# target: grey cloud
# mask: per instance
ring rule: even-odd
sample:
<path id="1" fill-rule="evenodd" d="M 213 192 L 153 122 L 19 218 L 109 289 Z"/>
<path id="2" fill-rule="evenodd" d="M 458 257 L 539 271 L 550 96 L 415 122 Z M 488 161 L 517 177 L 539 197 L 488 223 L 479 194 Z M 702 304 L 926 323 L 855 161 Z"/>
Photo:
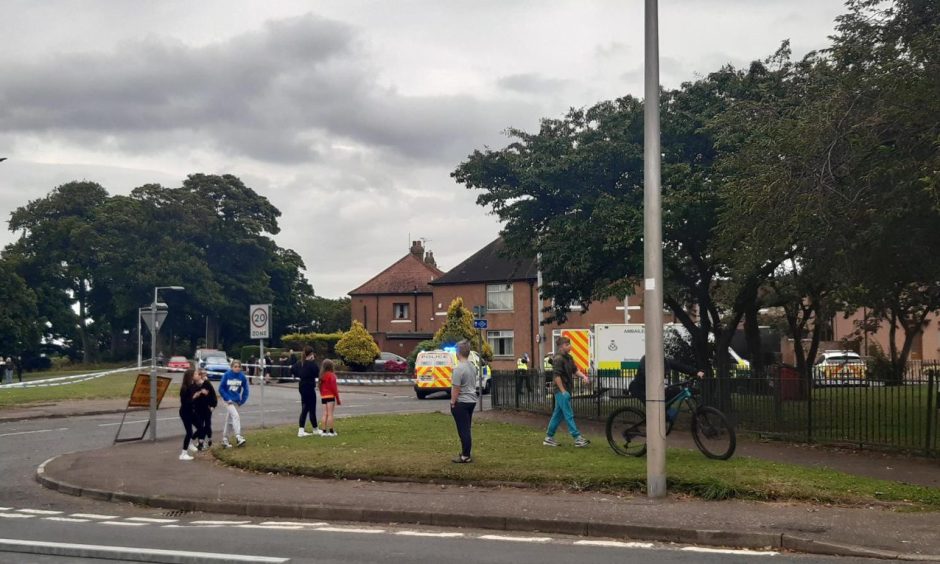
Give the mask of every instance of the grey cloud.
<path id="1" fill-rule="evenodd" d="M 289 163 L 315 160 L 317 139 L 348 139 L 366 146 L 375 146 L 411 159 L 444 162 L 458 158 L 494 137 L 509 124 L 510 116 L 527 115 L 539 109 L 519 103 L 485 103 L 467 96 L 408 97 L 377 86 L 374 68 L 360 47 L 356 31 L 345 24 L 309 15 L 267 23 L 259 30 L 200 48 L 153 37 L 121 44 L 111 53 L 61 54 L 39 62 L 0 65 L 6 83 L 0 94 L 0 128 L 8 132 L 45 133 L 86 141 L 97 135 L 126 152 L 191 132 L 202 138 L 202 143 L 228 154 L 272 162 Z"/>
<path id="2" fill-rule="evenodd" d="M 543 94 L 556 91 L 564 88 L 569 85 L 571 81 L 545 77 L 535 73 L 523 73 L 502 77 L 497 81 L 497 85 L 501 88 L 508 90 L 529 94 Z"/>

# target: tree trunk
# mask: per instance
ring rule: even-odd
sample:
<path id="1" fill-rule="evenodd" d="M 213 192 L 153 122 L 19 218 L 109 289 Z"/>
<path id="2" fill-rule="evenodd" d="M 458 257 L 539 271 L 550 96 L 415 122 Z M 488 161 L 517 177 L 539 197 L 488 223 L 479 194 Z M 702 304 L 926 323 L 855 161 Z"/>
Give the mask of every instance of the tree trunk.
<path id="1" fill-rule="evenodd" d="M 749 360 L 751 364 L 751 377 L 764 377 L 764 363 L 760 331 L 758 320 L 758 304 L 755 302 L 752 307 L 748 307 L 745 313 L 744 331 L 748 350 L 750 356 Z"/>

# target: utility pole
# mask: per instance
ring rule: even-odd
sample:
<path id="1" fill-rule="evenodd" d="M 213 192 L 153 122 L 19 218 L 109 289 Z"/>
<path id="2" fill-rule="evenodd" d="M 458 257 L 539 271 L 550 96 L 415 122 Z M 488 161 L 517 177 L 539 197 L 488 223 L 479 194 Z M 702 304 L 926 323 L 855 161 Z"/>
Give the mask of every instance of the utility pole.
<path id="1" fill-rule="evenodd" d="M 666 494 L 665 453 L 663 324 L 663 288 L 661 200 L 661 158 L 659 88 L 658 0 L 645 0 L 645 81 L 644 114 L 644 311 L 646 340 L 645 359 L 646 380 L 647 470 L 647 490 L 649 498 L 663 498 Z"/>

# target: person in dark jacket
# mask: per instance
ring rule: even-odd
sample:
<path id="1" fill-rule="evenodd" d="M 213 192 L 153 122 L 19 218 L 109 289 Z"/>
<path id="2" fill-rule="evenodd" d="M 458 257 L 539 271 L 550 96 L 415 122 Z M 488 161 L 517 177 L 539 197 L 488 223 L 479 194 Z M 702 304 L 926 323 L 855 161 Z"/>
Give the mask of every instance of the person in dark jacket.
<path id="1" fill-rule="evenodd" d="M 302 406 L 299 420 L 298 437 L 305 437 L 313 435 L 323 435 L 318 426 L 316 411 L 316 400 L 317 382 L 319 375 L 319 368 L 315 360 L 315 355 L 310 345 L 304 347 L 303 353 L 304 358 L 291 368 L 292 375 L 299 380 L 299 389 Z M 307 433 L 305 429 L 308 416 L 312 426 L 312 433 Z"/>
<path id="2" fill-rule="evenodd" d="M 201 368 L 197 370 L 195 382 L 204 393 L 194 399 L 194 409 L 196 421 L 197 434 L 195 435 L 198 450 L 208 450 L 212 445 L 212 414 L 214 409 L 218 403 L 217 395 L 211 383 L 208 379 L 207 374 L 205 369 Z"/>
<path id="3" fill-rule="evenodd" d="M 192 440 L 194 433 L 194 427 L 197 423 L 194 407 L 195 399 L 206 394 L 194 380 L 194 369 L 191 368 L 185 371 L 180 388 L 180 402 L 179 415 L 184 427 L 185 433 L 182 450 L 178 460 L 189 461 L 194 460 L 188 451 L 191 450 L 195 452 L 196 448 Z"/>
<path id="4" fill-rule="evenodd" d="M 636 375 L 633 381 L 629 384 L 628 388 L 629 394 L 645 403 L 646 397 L 645 354 L 640 360 Z M 665 372 L 674 371 L 682 373 L 692 377 L 694 375 L 700 378 L 704 376 L 704 372 L 671 358 L 666 357 L 664 360 L 664 366 Z M 667 401 L 679 393 L 677 389 L 673 389 L 667 388 L 665 399 Z"/>

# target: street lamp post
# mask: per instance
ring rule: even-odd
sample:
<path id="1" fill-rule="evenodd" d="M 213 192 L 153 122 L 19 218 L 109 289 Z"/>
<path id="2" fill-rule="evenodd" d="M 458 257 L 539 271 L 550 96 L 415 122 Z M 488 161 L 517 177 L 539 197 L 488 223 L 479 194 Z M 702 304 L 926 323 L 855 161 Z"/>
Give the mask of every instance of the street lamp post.
<path id="1" fill-rule="evenodd" d="M 150 382 L 150 411 L 149 415 L 150 437 L 150 441 L 156 441 L 156 428 L 157 424 L 156 409 L 157 393 L 156 356 L 156 337 L 158 330 L 156 321 L 158 302 L 158 293 L 161 289 L 181 291 L 185 289 L 181 286 L 159 286 L 154 288 L 154 296 L 150 311 L 151 319 L 151 359 Z"/>
<path id="2" fill-rule="evenodd" d="M 664 404 L 663 307 L 662 232 L 661 219 L 661 158 L 659 96 L 658 0 L 645 0 L 645 85 L 644 108 L 644 298 L 646 378 L 647 447 L 647 489 L 649 498 L 660 498 L 666 496 Z"/>

